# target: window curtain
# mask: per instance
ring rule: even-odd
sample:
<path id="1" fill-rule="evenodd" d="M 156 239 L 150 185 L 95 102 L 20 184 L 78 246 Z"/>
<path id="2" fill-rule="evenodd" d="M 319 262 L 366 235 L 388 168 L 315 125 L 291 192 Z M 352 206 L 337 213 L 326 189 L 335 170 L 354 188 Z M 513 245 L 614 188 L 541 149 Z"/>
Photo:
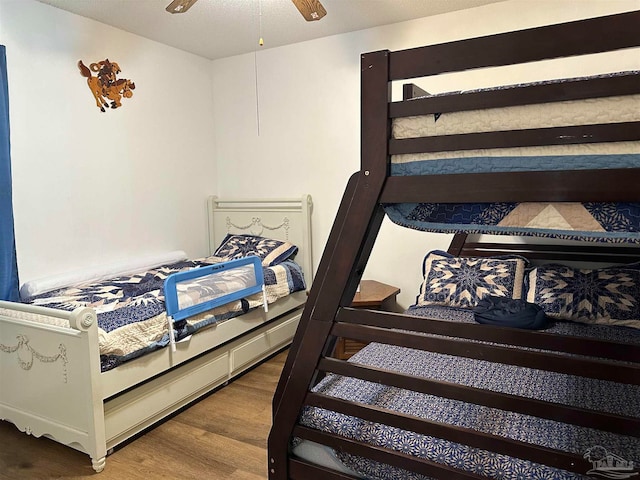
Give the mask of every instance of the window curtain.
<path id="1" fill-rule="evenodd" d="M 6 63 L 6 47 L 0 44 L 0 299 L 15 301 L 19 300 L 18 289 L 18 279 L 13 217 L 10 151 L 8 86 Z"/>

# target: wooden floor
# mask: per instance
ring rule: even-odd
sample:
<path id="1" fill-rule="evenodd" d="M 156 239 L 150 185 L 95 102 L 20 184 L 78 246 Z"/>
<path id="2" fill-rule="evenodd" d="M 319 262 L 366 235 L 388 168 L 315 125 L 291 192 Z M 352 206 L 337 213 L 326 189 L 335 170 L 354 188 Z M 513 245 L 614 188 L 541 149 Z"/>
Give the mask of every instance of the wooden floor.
<path id="1" fill-rule="evenodd" d="M 266 442 L 271 423 L 271 401 L 287 352 L 282 352 L 196 404 L 120 448 L 107 457 L 106 466 L 103 472 L 95 475 L 88 456 L 45 438 L 35 438 L 20 432 L 11 423 L 0 421 L 0 479 L 20 480 L 71 479 L 93 478 L 97 480 L 213 479 L 238 480 L 261 480 L 267 478 L 267 461 Z"/>

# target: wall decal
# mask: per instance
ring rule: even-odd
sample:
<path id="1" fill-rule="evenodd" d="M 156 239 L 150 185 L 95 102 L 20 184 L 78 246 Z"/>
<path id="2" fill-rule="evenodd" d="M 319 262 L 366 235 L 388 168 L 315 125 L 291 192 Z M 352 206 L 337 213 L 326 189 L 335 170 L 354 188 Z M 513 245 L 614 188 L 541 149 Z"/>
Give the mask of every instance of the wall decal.
<path id="1" fill-rule="evenodd" d="M 107 58 L 105 60 L 90 64 L 88 68 L 80 59 L 78 62 L 78 67 L 82 76 L 87 78 L 87 83 L 95 99 L 97 107 L 103 112 L 105 112 L 105 107 L 114 109 L 120 107 L 122 97 L 131 98 L 135 87 L 135 83 L 127 79 L 118 79 L 117 74 L 121 72 L 119 65 L 115 62 L 110 62 Z M 92 72 L 97 74 L 93 77 Z"/>

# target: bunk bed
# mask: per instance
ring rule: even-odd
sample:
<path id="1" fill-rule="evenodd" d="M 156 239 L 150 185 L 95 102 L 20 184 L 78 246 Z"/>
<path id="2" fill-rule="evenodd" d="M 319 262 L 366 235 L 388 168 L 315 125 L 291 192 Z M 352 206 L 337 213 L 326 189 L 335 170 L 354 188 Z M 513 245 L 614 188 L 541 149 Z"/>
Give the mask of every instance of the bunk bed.
<path id="1" fill-rule="evenodd" d="M 0 302 L 0 346 L 2 387 L 0 391 L 0 419 L 9 421 L 28 434 L 47 437 L 88 454 L 97 473 L 104 470 L 107 452 L 235 377 L 290 344 L 308 295 L 305 286 L 312 282 L 311 236 L 310 218 L 312 203 L 309 195 L 293 199 L 226 199 L 213 196 L 208 199 L 210 256 L 199 262 L 186 261 L 161 265 L 132 276 L 120 276 L 129 284 L 121 289 L 136 288 L 148 278 L 154 283 L 165 281 L 166 313 L 133 324 L 123 335 L 132 337 L 137 330 L 164 328 L 162 345 L 114 364 L 104 350 L 104 323 L 98 324 L 99 305 L 111 294 L 113 279 L 91 290 L 89 295 L 97 297 L 96 307 L 63 309 L 68 298 L 54 291 L 51 298 L 33 297 L 60 303 L 58 309 L 31 303 Z M 234 282 L 249 280 L 250 287 L 230 294 L 239 297 L 217 306 L 228 279 Z M 290 294 L 274 294 L 270 290 L 283 288 L 282 283 L 296 286 Z M 229 319 L 230 306 L 240 305 L 240 315 Z M 239 266 L 240 277 L 230 276 L 229 266 Z M 192 311 L 208 305 L 218 307 L 203 313 Z M 153 305 L 148 293 L 143 294 L 141 303 Z M 152 328 L 138 326 L 148 321 L 157 322 Z M 256 244 L 267 257 L 255 256 Z M 284 255 L 288 258 L 281 263 L 272 254 Z M 269 301 L 268 308 L 257 308 L 264 299 Z M 203 328 L 189 329 L 189 318 L 199 319 L 190 325 Z M 283 277 L 271 282 L 266 275 Z M 278 265 L 263 267 L 265 260 Z M 185 284 L 197 290 L 185 290 Z M 196 317 L 182 318 L 197 312 Z"/>
<path id="2" fill-rule="evenodd" d="M 382 51 L 361 55 L 361 168 L 349 180 L 273 400 L 273 423 L 268 442 L 269 479 L 439 478 L 444 479 L 519 478 L 631 478 L 637 475 L 640 452 L 640 323 L 629 314 L 637 312 L 639 293 L 634 288 L 638 270 L 640 155 L 639 81 L 640 11 L 625 13 L 392 52 Z M 455 234 L 449 252 L 427 252 L 424 262 L 425 277 L 415 304 L 404 315 L 349 308 L 385 215 L 396 223 L 414 229 Z M 468 255 L 473 262 L 488 260 L 517 265 L 519 288 L 498 294 L 540 305 L 553 325 L 540 331 L 478 323 L 472 310 L 481 302 L 439 308 L 440 293 L 431 297 L 429 278 L 434 264 L 463 264 Z M 599 278 L 624 275 L 624 295 L 602 302 L 627 313 L 603 326 L 567 321 L 547 304 L 540 279 L 549 272 L 541 262 L 596 261 L 620 265 L 615 273 L 605 267 L 588 270 Z M 575 66 L 595 54 L 620 55 L 635 59 L 633 69 L 586 76 L 563 74 L 563 78 L 435 95 L 425 93 L 430 79 L 486 68 L 534 67 L 550 62 Z M 370 343 L 347 362 L 331 357 L 339 336 Z M 467 234 L 528 235 L 525 241 L 470 243 Z M 630 111 L 610 120 L 592 117 L 603 112 L 600 101 L 611 101 Z M 404 100 L 392 102 L 392 83 L 417 78 L 428 82 L 403 86 Z M 468 130 L 468 115 L 480 112 L 480 130 Z M 585 114 L 577 121 L 562 116 L 575 107 Z M 482 119 L 505 110 L 507 121 Z M 534 115 L 526 108 L 560 108 Z M 448 117 L 461 117 L 449 130 Z M 570 210 L 579 215 L 557 219 Z M 433 362 L 446 357 L 446 366 Z"/>

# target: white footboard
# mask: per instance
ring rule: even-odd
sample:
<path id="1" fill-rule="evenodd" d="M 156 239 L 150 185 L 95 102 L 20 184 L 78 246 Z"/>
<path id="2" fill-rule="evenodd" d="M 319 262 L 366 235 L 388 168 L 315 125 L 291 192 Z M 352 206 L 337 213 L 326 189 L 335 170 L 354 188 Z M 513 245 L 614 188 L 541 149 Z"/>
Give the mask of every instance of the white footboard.
<path id="1" fill-rule="evenodd" d="M 85 307 L 69 312 L 0 301 L 0 418 L 14 423 L 20 430 L 38 437 L 46 436 L 90 455 L 95 471 L 101 471 L 104 467 L 106 452 L 103 405 L 99 378 L 100 370 L 96 318 L 94 310 Z"/>

